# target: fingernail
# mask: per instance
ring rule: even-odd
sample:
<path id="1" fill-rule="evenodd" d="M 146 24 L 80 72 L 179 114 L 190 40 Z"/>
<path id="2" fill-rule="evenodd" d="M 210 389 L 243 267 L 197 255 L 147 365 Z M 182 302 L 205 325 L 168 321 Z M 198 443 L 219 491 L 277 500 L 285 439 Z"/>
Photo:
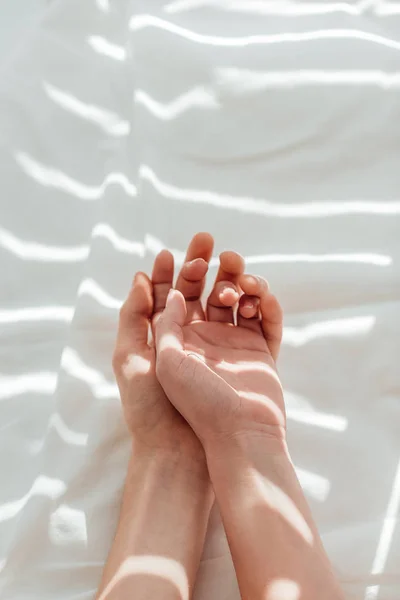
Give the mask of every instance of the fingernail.
<path id="1" fill-rule="evenodd" d="M 174 290 L 172 289 L 174 288 L 171 288 L 168 293 L 166 301 L 166 306 L 167 306 L 171 299 L 173 295 Z"/>
<path id="2" fill-rule="evenodd" d="M 191 267 L 195 264 L 201 264 L 206 261 L 203 259 L 199 257 L 189 261 L 188 260 L 185 264 L 186 269 L 188 266 L 189 268 Z"/>

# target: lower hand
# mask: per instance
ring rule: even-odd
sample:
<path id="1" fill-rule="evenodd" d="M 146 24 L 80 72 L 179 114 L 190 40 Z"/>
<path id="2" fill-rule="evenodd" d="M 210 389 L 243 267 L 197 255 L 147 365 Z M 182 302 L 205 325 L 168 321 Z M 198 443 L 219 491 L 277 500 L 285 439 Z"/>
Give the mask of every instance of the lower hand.
<path id="1" fill-rule="evenodd" d="M 168 400 L 156 376 L 156 359 L 154 346 L 148 343 L 149 326 L 154 328 L 158 318 L 165 307 L 167 295 L 173 284 L 174 268 L 173 256 L 165 249 L 156 257 L 151 280 L 143 273 L 137 273 L 127 299 L 121 308 L 118 333 L 113 359 L 113 366 L 120 392 L 125 418 L 136 448 L 148 452 L 158 451 L 178 453 L 204 462 L 204 451 L 197 437 L 187 422 Z M 199 234 L 192 241 L 188 249 L 186 261 L 178 277 L 177 288 L 188 294 L 200 296 L 204 283 L 204 279 L 213 250 L 213 239 L 208 234 Z"/>

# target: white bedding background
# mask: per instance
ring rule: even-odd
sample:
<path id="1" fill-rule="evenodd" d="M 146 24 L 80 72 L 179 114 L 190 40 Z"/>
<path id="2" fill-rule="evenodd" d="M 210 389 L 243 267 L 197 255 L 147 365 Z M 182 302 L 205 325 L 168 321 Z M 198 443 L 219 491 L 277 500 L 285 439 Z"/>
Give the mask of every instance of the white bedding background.
<path id="1" fill-rule="evenodd" d="M 110 363 L 119 308 L 136 270 L 149 268 L 156 252 L 166 246 L 174 250 L 179 262 L 192 233 L 206 229 L 216 236 L 216 252 L 233 247 L 245 255 L 249 269 L 267 277 L 286 310 L 286 328 L 279 367 L 286 391 L 290 448 L 329 554 L 350 600 L 398 600 L 400 596 L 400 388 L 399 351 L 400 325 L 400 3 L 366 0 L 357 2 L 222 0 L 54 0 L 43 19 L 0 73 L 0 178 L 1 188 L 0 253 L 2 280 L 0 306 L 0 595 L 3 600 L 80 600 L 93 598 L 113 535 L 128 456 L 129 446 Z M 239 595 L 227 546 L 216 510 L 212 516 L 194 600 L 236 600 Z"/>
<path id="2" fill-rule="evenodd" d="M 9 57 L 16 45 L 24 42 L 24 38 L 28 30 L 36 25 L 37 20 L 48 5 L 49 0 L 29 0 L 28 4 L 25 0 L 0 0 L 0 64 Z"/>

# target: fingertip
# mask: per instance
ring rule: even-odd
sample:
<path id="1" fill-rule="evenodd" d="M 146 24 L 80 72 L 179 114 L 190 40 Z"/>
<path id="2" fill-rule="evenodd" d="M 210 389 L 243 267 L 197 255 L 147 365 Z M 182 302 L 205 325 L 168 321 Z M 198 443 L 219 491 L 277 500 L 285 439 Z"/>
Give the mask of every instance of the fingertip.
<path id="1" fill-rule="evenodd" d="M 175 319 L 182 325 L 184 321 L 186 316 L 186 304 L 185 299 L 182 293 L 178 290 L 171 288 L 168 294 L 166 302 L 166 311 Z"/>
<path id="2" fill-rule="evenodd" d="M 258 297 L 253 297 L 245 294 L 240 298 L 239 312 L 240 316 L 246 319 L 250 319 L 256 317 L 259 313 L 259 301 Z"/>
<path id="3" fill-rule="evenodd" d="M 239 253 L 232 251 L 228 250 L 222 252 L 219 257 L 221 267 L 225 272 L 238 275 L 242 274 L 245 268 L 245 262 L 243 257 Z"/>
<path id="4" fill-rule="evenodd" d="M 163 249 L 156 255 L 153 266 L 152 275 L 152 281 L 155 283 L 163 283 L 167 281 L 171 281 L 172 283 L 174 268 L 174 258 L 171 252 L 167 249 Z"/>
<path id="5" fill-rule="evenodd" d="M 239 293 L 231 287 L 224 287 L 219 294 L 219 299 L 222 304 L 228 307 L 232 307 L 233 306 L 238 302 L 239 298 Z"/>
<path id="6" fill-rule="evenodd" d="M 167 248 L 163 248 L 156 256 L 156 258 L 161 258 L 165 260 L 173 261 L 174 259 L 173 255 Z"/>
<path id="7" fill-rule="evenodd" d="M 266 279 L 260 276 L 249 274 L 242 274 L 239 280 L 239 283 L 244 292 L 249 295 L 260 296 L 269 292 L 269 285 Z"/>
<path id="8" fill-rule="evenodd" d="M 214 239 L 212 235 L 208 232 L 199 232 L 194 235 L 193 239 L 197 241 L 197 242 L 201 242 L 209 246 L 214 246 Z"/>
<path id="9" fill-rule="evenodd" d="M 241 306 L 239 310 L 240 316 L 241 316 L 246 319 L 250 319 L 256 316 L 256 312 L 254 308 L 255 307 Z"/>
<path id="10" fill-rule="evenodd" d="M 214 246 L 214 238 L 210 233 L 206 232 L 199 232 L 194 235 L 189 245 L 186 257 L 189 261 L 191 258 L 202 257 L 208 262 L 211 258 Z"/>
<path id="11" fill-rule="evenodd" d="M 181 273 L 184 278 L 188 281 L 198 281 L 204 278 L 207 273 L 209 266 L 206 260 L 202 258 L 196 258 L 192 260 L 185 263 L 182 268 Z"/>
<path id="12" fill-rule="evenodd" d="M 136 272 L 135 277 L 134 275 L 133 285 L 146 285 L 149 283 L 151 286 L 151 283 L 146 273 L 139 271 L 140 272 Z"/>
<path id="13" fill-rule="evenodd" d="M 150 280 L 146 274 L 142 272 L 137 272 L 134 277 L 132 288 L 127 300 L 128 304 L 130 304 L 133 311 L 139 313 L 147 315 L 145 316 L 150 316 L 153 307 L 152 284 Z"/>

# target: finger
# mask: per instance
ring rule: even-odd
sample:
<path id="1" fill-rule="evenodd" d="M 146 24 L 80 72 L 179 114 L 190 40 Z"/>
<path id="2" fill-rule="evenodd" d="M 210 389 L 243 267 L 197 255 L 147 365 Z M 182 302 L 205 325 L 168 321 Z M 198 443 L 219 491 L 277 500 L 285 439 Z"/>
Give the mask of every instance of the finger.
<path id="1" fill-rule="evenodd" d="M 259 297 L 243 294 L 240 300 L 238 308 L 238 317 L 240 316 L 248 320 L 248 319 L 259 318 Z"/>
<path id="2" fill-rule="evenodd" d="M 278 357 L 282 340 L 283 324 L 283 312 L 280 304 L 276 297 L 271 292 L 263 295 L 260 299 L 261 320 L 264 336 L 266 340 L 273 358 L 275 362 Z"/>
<path id="3" fill-rule="evenodd" d="M 276 361 L 279 352 L 282 336 L 283 316 L 281 307 L 275 296 L 270 293 L 267 281 L 261 277 L 249 275 L 243 275 L 239 281 L 241 287 L 244 292 L 245 296 L 241 298 L 238 315 L 238 325 L 244 327 L 260 332 L 265 337 L 272 356 Z M 260 315 L 250 319 L 243 316 L 241 305 L 250 302 L 250 297 L 258 297 Z"/>
<path id="4" fill-rule="evenodd" d="M 263 335 L 263 332 L 261 324 L 259 306 L 259 299 L 244 293 L 240 298 L 237 315 L 237 326 L 255 331 L 258 335 Z"/>
<path id="5" fill-rule="evenodd" d="M 149 320 L 153 310 L 152 285 L 146 274 L 140 272 L 135 275 L 133 284 L 126 300 L 121 308 L 120 314 L 117 343 L 126 346 L 131 346 L 138 349 L 143 348 L 147 345 Z"/>
<path id="6" fill-rule="evenodd" d="M 212 254 L 214 242 L 213 237 L 207 233 L 198 233 L 193 238 L 189 245 L 184 264 L 178 276 L 175 288 L 183 294 L 187 304 L 187 313 L 186 322 L 191 322 L 195 320 L 204 320 L 205 316 L 201 303 L 201 295 L 203 291 L 205 283 L 205 277 Z M 202 259 L 200 263 L 197 259 Z"/>
<path id="7" fill-rule="evenodd" d="M 244 270 L 244 260 L 238 253 L 231 251 L 226 251 L 220 254 L 220 266 L 215 280 L 213 289 L 207 301 L 207 319 L 210 321 L 216 321 L 234 323 L 234 315 L 233 306 L 239 298 L 239 291 L 238 282 L 240 277 Z M 228 288 L 230 284 L 230 291 Z"/>
<path id="8" fill-rule="evenodd" d="M 234 306 L 239 300 L 240 294 L 236 285 L 229 281 L 220 281 L 215 284 L 212 294 L 216 298 L 209 296 L 214 305 L 217 303 L 219 304 L 221 308 L 227 307 L 230 308 Z"/>
<path id="9" fill-rule="evenodd" d="M 175 287 L 178 290 L 182 293 L 186 300 L 195 300 L 199 298 L 201 294 L 204 282 L 200 280 L 198 282 L 197 289 L 194 289 L 193 286 L 189 285 L 186 276 L 187 264 L 190 263 L 196 259 L 203 259 L 208 264 L 212 254 L 214 242 L 213 237 L 207 233 L 197 233 L 192 239 L 187 250 L 184 265 L 179 273 Z M 194 280 L 189 280 L 190 285 Z"/>
<path id="10" fill-rule="evenodd" d="M 154 307 L 153 311 L 152 324 L 153 328 L 161 313 L 164 310 L 168 293 L 173 284 L 174 266 L 174 260 L 173 256 L 169 251 L 164 249 L 156 256 L 153 267 L 152 276 Z"/>
<path id="11" fill-rule="evenodd" d="M 184 356 L 183 337 L 183 328 L 186 318 L 186 305 L 185 300 L 182 294 L 175 290 L 170 290 L 169 294 L 167 298 L 166 306 L 159 320 L 155 329 L 155 335 L 157 362 L 157 371 L 163 378 L 168 374 L 168 370 L 177 366 L 180 357 Z"/>
<path id="12" fill-rule="evenodd" d="M 202 258 L 196 258 L 188 262 L 184 263 L 181 269 L 180 275 L 184 277 L 185 283 L 196 282 L 202 279 L 206 274 L 208 270 L 208 263 Z"/>

